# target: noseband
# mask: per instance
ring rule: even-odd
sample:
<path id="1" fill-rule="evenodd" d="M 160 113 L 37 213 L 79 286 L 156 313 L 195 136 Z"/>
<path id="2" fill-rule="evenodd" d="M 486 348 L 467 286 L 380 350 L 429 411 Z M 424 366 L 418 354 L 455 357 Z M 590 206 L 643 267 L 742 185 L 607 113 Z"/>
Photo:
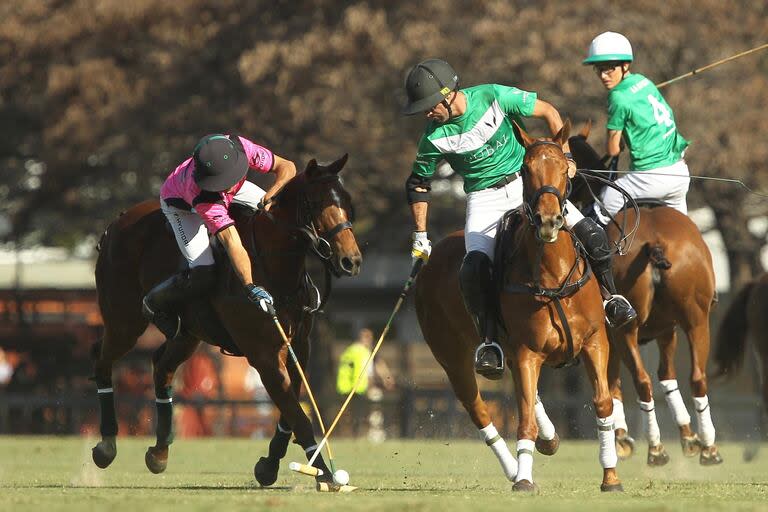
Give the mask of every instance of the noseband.
<path id="1" fill-rule="evenodd" d="M 299 230 L 305 234 L 309 240 L 313 252 L 322 260 L 326 262 L 332 257 L 333 253 L 330 241 L 340 233 L 347 229 L 352 229 L 353 225 L 350 220 L 339 223 L 332 228 L 324 232 L 317 229 L 313 214 L 319 202 L 309 198 L 309 195 L 305 189 L 301 196 L 301 205 L 297 212 L 297 223 Z M 339 176 L 335 174 L 324 176 L 312 180 L 311 183 L 340 182 Z M 341 204 L 335 204 L 341 209 Z M 337 273 L 335 268 L 333 273 Z"/>
<path id="2" fill-rule="evenodd" d="M 524 201 L 523 206 L 527 218 L 532 225 L 537 226 L 533 212 L 537 209 L 540 198 L 545 194 L 553 194 L 557 199 L 562 212 L 564 204 L 571 190 L 571 181 L 568 177 L 567 181 L 565 194 L 561 195 L 560 190 L 551 185 L 545 185 L 536 190 L 533 195 L 531 201 Z M 534 147 L 542 145 L 551 145 L 557 147 L 562 152 L 561 146 L 555 142 L 542 140 L 535 142 L 526 148 L 527 151 Z M 521 169 L 522 173 L 530 172 L 529 167 L 524 163 Z"/>

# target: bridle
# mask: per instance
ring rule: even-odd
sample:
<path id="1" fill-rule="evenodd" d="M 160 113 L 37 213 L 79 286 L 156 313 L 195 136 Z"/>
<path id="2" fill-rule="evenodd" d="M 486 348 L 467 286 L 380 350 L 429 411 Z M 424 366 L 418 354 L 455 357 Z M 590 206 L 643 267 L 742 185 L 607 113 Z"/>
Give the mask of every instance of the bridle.
<path id="1" fill-rule="evenodd" d="M 315 221 L 315 214 L 320 202 L 311 200 L 306 186 L 302 191 L 299 208 L 297 208 L 297 227 L 307 238 L 310 244 L 310 249 L 337 278 L 342 275 L 330 261 L 333 253 L 330 241 L 344 230 L 352 228 L 353 212 L 350 212 L 350 220 L 341 222 L 325 232 L 321 232 L 317 227 Z M 306 183 L 340 182 L 340 178 L 336 173 L 310 180 Z M 341 205 L 337 204 L 338 208 L 343 209 Z"/>
<path id="2" fill-rule="evenodd" d="M 562 212 L 565 202 L 571 190 L 571 179 L 567 178 L 565 194 L 561 194 L 559 189 L 551 185 L 544 185 L 535 191 L 530 201 L 523 200 L 523 208 L 526 216 L 531 225 L 538 227 L 540 223 L 536 219 L 534 213 L 537 209 L 540 198 L 545 194 L 553 194 L 557 199 Z M 527 151 L 534 147 L 544 145 L 551 145 L 557 147 L 562 153 L 562 148 L 557 142 L 542 140 L 534 143 L 528 146 Z M 531 172 L 526 163 L 521 168 L 521 173 Z M 536 235 L 540 240 L 540 236 L 537 229 Z"/>

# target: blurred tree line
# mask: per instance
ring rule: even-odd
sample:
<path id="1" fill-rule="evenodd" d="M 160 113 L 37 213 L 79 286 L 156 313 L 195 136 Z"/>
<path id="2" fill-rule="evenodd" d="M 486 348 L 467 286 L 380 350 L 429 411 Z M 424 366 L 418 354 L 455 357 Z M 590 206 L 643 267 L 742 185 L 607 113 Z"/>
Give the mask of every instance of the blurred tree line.
<path id="1" fill-rule="evenodd" d="M 403 188 L 425 120 L 400 116 L 403 77 L 411 65 L 427 57 L 442 57 L 455 65 L 464 86 L 495 82 L 535 91 L 578 125 L 590 118 L 597 122 L 591 141 L 603 150 L 606 93 L 590 68 L 580 65 L 592 37 L 605 30 L 621 31 L 631 39 L 637 56 L 633 69 L 659 82 L 768 41 L 768 3 L 709 0 L 635 1 L 425 0 L 421 2 L 313 0 L 269 1 L 229 0 L 182 0 L 174 3 L 145 0 L 5 0 L 0 8 L 0 212 L 11 224 L 5 240 L 71 246 L 95 238 L 122 209 L 157 194 L 164 177 L 186 156 L 201 135 L 218 131 L 243 134 L 302 166 L 312 156 L 327 161 L 347 152 L 352 156 L 343 177 L 357 203 L 357 236 L 369 250 L 405 251 L 411 226 Z M 692 141 L 687 157 L 692 174 L 737 178 L 759 190 L 768 191 L 767 162 L 768 52 L 761 52 L 664 89 L 684 136 Z M 751 234 L 747 224 L 766 215 L 766 201 L 730 184 L 695 181 L 689 195 L 690 207 L 711 206 L 728 249 L 734 285 L 761 269 L 758 256 L 766 234 Z M 464 203 L 444 186 L 431 211 L 430 230 L 434 239 L 463 225 Z M 531 122 L 532 132 L 544 135 L 545 125 Z"/>

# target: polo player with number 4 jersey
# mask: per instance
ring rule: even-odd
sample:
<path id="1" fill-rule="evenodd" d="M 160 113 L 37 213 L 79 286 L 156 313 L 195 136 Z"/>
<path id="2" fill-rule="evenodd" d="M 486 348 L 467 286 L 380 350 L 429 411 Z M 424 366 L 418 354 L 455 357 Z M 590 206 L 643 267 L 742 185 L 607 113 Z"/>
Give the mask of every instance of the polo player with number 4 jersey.
<path id="1" fill-rule="evenodd" d="M 654 84 L 643 75 L 629 72 L 633 57 L 633 51 L 629 40 L 621 34 L 613 32 L 605 32 L 594 38 L 590 46 L 588 56 L 582 63 L 592 66 L 608 92 L 607 154 L 614 158 L 620 154 L 622 137 L 629 149 L 631 160 L 631 172 L 618 178 L 615 182 L 633 198 L 653 198 L 658 199 L 687 215 L 686 195 L 690 184 L 689 170 L 683 157 L 689 142 L 682 137 L 678 131 L 673 112 Z M 607 187 L 603 193 L 601 200 L 607 213 L 613 216 L 624 206 L 624 197 L 615 189 Z M 596 203 L 594 210 L 604 225 L 610 220 Z"/>
<path id="2" fill-rule="evenodd" d="M 412 237 L 412 256 L 426 261 L 432 249 L 427 233 L 427 217 L 430 183 L 438 162 L 444 160 L 463 178 L 467 201 L 465 232 L 466 254 L 459 273 L 460 286 L 466 308 L 473 320 L 481 339 L 475 354 L 475 370 L 489 379 L 500 379 L 504 369 L 504 355 L 497 341 L 496 323 L 498 298 L 493 295 L 492 271 L 497 223 L 506 211 L 519 207 L 523 200 L 523 186 L 519 174 L 526 151 L 514 135 L 512 119 L 522 126 L 522 118 L 534 116 L 545 120 L 553 137 L 564 126 L 558 111 L 550 104 L 538 99 L 536 93 L 496 84 L 489 84 L 460 89 L 458 75 L 446 61 L 430 58 L 411 68 L 404 82 L 408 100 L 403 110 L 405 115 L 422 114 L 430 120 L 420 141 L 412 171 L 406 182 L 406 191 L 415 225 Z M 611 252 L 605 232 L 594 220 L 585 217 L 566 200 L 565 221 L 585 246 L 591 264 L 604 290 L 606 315 L 610 324 L 616 326 L 624 325 L 636 317 L 636 312 L 625 298 L 616 294 L 611 268 Z M 576 168 L 566 143 L 564 150 L 569 159 L 568 168 L 569 178 L 574 175 Z"/>

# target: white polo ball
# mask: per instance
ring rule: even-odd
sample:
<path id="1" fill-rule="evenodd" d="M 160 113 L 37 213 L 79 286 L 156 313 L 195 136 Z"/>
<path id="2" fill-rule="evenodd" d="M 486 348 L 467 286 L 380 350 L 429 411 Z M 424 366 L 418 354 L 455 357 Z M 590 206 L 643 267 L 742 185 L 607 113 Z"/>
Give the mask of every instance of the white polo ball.
<path id="1" fill-rule="evenodd" d="M 339 469 L 334 472 L 333 478 L 335 483 L 339 485 L 345 485 L 349 483 L 350 477 L 348 472 L 342 469 Z"/>

